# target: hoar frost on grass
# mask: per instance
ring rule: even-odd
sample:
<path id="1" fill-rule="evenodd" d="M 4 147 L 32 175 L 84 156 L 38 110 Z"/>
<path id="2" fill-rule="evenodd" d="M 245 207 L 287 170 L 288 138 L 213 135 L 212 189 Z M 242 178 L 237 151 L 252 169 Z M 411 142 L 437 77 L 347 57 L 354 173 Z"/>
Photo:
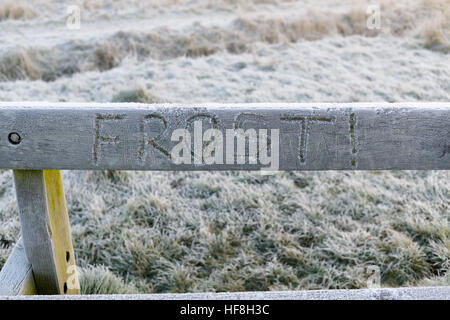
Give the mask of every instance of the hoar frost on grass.
<path id="1" fill-rule="evenodd" d="M 267 176 L 248 172 L 149 172 L 95 171 L 91 172 L 65 172 L 64 177 L 76 257 L 82 269 L 82 288 L 89 293 L 157 292 L 236 291 L 341 288 L 365 288 L 368 284 L 368 268 L 375 266 L 380 268 L 382 286 L 395 286 L 425 284 L 448 284 L 449 252 L 448 210 L 450 197 L 449 176 L 446 171 L 344 172 L 282 172 Z M 17 210 L 11 195 L 7 204 L 3 204 L 2 217 L 12 228 L 9 234 L 15 240 L 18 234 Z M 5 170 L 0 177 L 5 184 L 12 176 Z M 10 251 L 1 250 L 3 260 Z"/>
<path id="2" fill-rule="evenodd" d="M 135 172 L 90 172 L 78 174 L 67 173 L 65 177 L 76 252 L 80 265 L 107 265 L 111 271 L 126 278 L 144 292 L 238 291 L 337 288 L 363 288 L 367 286 L 367 268 L 373 265 L 380 267 L 382 286 L 412 285 L 427 278 L 444 277 L 449 267 L 449 241 L 448 212 L 450 191 L 447 171 L 408 172 L 321 172 L 301 173 L 286 172 L 268 176 L 245 172 L 157 173 Z"/>
<path id="3" fill-rule="evenodd" d="M 450 41 L 446 35 L 450 33 L 450 4 L 448 0 L 425 0 L 416 2 L 395 1 L 382 1 L 380 8 L 380 28 L 367 29 L 367 2 L 358 2 L 341 13 L 334 13 L 324 7 L 304 9 L 301 4 L 297 4 L 300 13 L 294 15 L 290 12 L 278 15 L 274 14 L 268 9 L 262 10 L 253 9 L 256 13 L 249 14 L 238 7 L 234 13 L 228 13 L 222 23 L 211 22 L 197 23 L 195 16 L 190 18 L 192 22 L 186 26 L 166 25 L 164 20 L 154 24 L 145 24 L 137 30 L 126 24 L 120 29 L 111 33 L 101 33 L 97 36 L 74 40 L 61 39 L 52 46 L 39 45 L 10 47 L 0 50 L 0 81 L 11 81 L 25 79 L 51 81 L 78 73 L 93 71 L 105 71 L 118 67 L 127 56 L 132 56 L 142 62 L 149 59 L 164 60 L 185 56 L 194 58 L 226 51 L 233 54 L 238 54 L 252 52 L 256 43 L 276 44 L 318 40 L 328 37 L 345 37 L 356 35 L 371 37 L 379 36 L 400 37 L 409 36 L 425 48 L 445 53 L 450 52 Z M 90 21 L 85 28 L 97 28 Z"/>

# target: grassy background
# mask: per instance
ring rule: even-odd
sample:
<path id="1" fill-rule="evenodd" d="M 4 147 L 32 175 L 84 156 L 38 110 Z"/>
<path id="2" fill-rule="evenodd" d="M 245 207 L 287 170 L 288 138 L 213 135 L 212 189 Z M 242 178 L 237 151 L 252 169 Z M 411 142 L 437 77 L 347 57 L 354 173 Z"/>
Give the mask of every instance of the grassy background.
<path id="1" fill-rule="evenodd" d="M 0 6 L 0 100 L 177 102 L 345 102 L 370 101 L 450 101 L 450 45 L 449 40 L 450 0 L 381 1 L 382 29 L 373 31 L 365 27 L 367 2 L 326 0 L 302 1 L 206 1 L 128 1 L 127 5 L 111 0 L 77 1 L 82 9 L 82 28 L 78 32 L 65 30 L 66 9 L 73 1 L 36 0 L 32 1 L 1 1 Z M 381 286 L 449 285 L 450 249 L 449 235 L 450 171 L 281 172 L 265 176 L 255 172 L 185 172 L 65 171 L 63 174 L 77 262 L 80 266 L 82 293 L 183 292 L 350 288 L 368 287 L 373 266 L 379 267 Z M 0 238 L 15 244 L 20 232 L 11 171 L 0 170 Z M 13 248 L 0 248 L 0 268 Z"/>
<path id="2" fill-rule="evenodd" d="M 234 291 L 339 288 L 365 288 L 370 275 L 367 267 L 380 267 L 382 286 L 404 286 L 424 284 L 448 285 L 449 247 L 448 209 L 450 204 L 450 173 L 446 171 L 350 172 L 281 172 L 273 175 L 245 172 L 206 172 L 184 173 L 108 172 L 65 173 L 67 197 L 76 257 L 81 270 L 83 291 L 89 293 Z M 15 239 L 20 230 L 13 196 L 2 209 L 0 233 Z M 11 193 L 11 173 L 6 171 L 0 175 L 3 192 Z M 0 250 L 2 264 L 9 250 Z"/>

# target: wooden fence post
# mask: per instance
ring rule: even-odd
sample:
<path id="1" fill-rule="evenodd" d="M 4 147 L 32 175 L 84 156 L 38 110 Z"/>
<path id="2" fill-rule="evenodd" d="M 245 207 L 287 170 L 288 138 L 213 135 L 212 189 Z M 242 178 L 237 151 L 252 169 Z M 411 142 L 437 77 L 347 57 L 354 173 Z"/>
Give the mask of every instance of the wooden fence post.
<path id="1" fill-rule="evenodd" d="M 22 229 L 22 236 L 27 258 L 31 265 L 38 294 L 79 294 L 79 284 L 76 269 L 69 222 L 61 175 L 58 170 L 14 170 L 14 177 Z"/>

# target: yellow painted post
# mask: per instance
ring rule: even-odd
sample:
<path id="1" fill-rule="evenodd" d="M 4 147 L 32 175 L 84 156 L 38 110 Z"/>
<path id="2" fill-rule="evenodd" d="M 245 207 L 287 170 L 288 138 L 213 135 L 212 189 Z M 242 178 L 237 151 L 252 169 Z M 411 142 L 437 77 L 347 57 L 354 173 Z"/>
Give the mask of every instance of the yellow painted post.
<path id="1" fill-rule="evenodd" d="M 22 228 L 22 235 L 27 258 L 31 264 L 38 294 L 80 294 L 78 278 L 76 271 L 74 254 L 68 215 L 60 170 L 15 170 L 14 174 L 16 190 Z"/>
<path id="2" fill-rule="evenodd" d="M 51 230 L 55 230 L 52 233 L 52 241 L 59 284 L 60 289 L 60 293 L 69 294 L 78 294 L 80 293 L 74 253 L 71 234 L 69 219 L 66 206 L 66 202 L 61 174 L 59 170 L 44 170 L 44 177 L 47 201 L 47 205 Z"/>

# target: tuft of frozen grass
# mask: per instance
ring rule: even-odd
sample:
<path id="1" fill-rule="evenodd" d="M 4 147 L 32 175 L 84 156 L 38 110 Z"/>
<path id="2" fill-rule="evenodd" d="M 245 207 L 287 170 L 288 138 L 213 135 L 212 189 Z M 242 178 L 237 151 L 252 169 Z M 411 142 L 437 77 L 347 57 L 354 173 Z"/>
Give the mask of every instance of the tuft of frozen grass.
<path id="1" fill-rule="evenodd" d="M 425 18 L 418 31 L 418 35 L 422 40 L 425 48 L 446 53 L 450 53 L 450 1 L 446 0 L 424 0 L 423 3 L 425 8 L 424 13 Z"/>
<path id="2" fill-rule="evenodd" d="M 136 288 L 132 284 L 128 284 L 124 282 L 121 278 L 115 275 L 109 270 L 104 266 L 87 266 L 78 270 L 80 287 L 81 294 L 91 295 L 98 294 L 130 294 L 137 293 Z"/>
<path id="3" fill-rule="evenodd" d="M 150 93 L 144 88 L 143 87 L 139 87 L 139 88 L 129 90 L 121 91 L 112 98 L 113 103 L 114 102 L 130 102 L 151 103 L 155 103 L 160 102 L 160 99 L 154 96 Z"/>
<path id="4" fill-rule="evenodd" d="M 94 50 L 94 64 L 98 70 L 103 71 L 109 70 L 118 66 L 123 58 L 123 57 L 118 47 L 110 44 L 102 44 Z"/>
<path id="5" fill-rule="evenodd" d="M 21 3 L 20 1 L 7 1 L 0 4 L 0 21 L 9 19 L 13 20 L 26 19 L 31 19 L 35 17 L 35 13 L 29 5 Z"/>
<path id="6" fill-rule="evenodd" d="M 441 24 L 438 22 L 432 22 L 434 23 L 429 23 L 424 26 L 421 32 L 421 36 L 424 42 L 424 46 L 429 49 L 443 52 L 444 53 L 450 53 L 450 38 L 448 39 L 444 34 Z"/>
<path id="7" fill-rule="evenodd" d="M 27 51 L 23 49 L 19 49 L 18 51 L 11 53 L 6 53 L 0 61 L 0 81 L 5 81 L 25 79 L 30 79 L 35 80 L 41 78 L 41 72 L 40 67 L 33 58 L 31 58 Z"/>
<path id="8" fill-rule="evenodd" d="M 417 286 L 426 286 L 430 287 L 441 286 L 450 286 L 450 277 L 449 273 L 445 273 L 447 274 L 443 276 L 437 276 L 430 278 L 421 280 L 414 284 Z"/>

